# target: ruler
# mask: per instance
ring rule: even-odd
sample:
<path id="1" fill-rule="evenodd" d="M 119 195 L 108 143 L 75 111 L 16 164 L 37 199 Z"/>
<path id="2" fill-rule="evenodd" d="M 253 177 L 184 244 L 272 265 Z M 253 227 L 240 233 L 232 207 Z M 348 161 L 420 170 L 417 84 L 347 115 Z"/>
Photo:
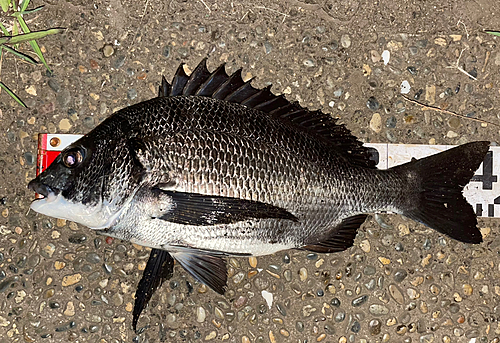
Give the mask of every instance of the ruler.
<path id="1" fill-rule="evenodd" d="M 473 206 L 478 217 L 491 217 L 500 218 L 500 180 L 497 178 L 500 173 L 500 147 L 490 147 L 485 159 L 476 172 L 470 183 L 465 186 L 463 194 L 466 199 Z M 387 169 L 394 166 L 408 162 L 413 158 L 421 158 L 447 150 L 454 147 L 453 145 L 426 145 L 404 144 L 369 143 L 364 145 L 371 150 L 373 160 L 379 169 Z M 47 168 L 55 159 L 64 148 L 81 137 L 83 135 L 63 134 L 39 134 L 38 146 L 37 169 L 37 175 Z"/>

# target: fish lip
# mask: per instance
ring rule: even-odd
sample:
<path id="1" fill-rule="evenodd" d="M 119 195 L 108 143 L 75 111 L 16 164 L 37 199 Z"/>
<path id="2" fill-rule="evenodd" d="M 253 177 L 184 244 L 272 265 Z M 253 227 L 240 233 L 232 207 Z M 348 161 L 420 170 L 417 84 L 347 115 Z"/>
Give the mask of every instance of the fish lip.
<path id="1" fill-rule="evenodd" d="M 30 181 L 27 187 L 32 190 L 38 194 L 42 196 L 43 197 L 35 200 L 37 200 L 44 199 L 48 197 L 50 196 L 48 195 L 55 195 L 56 193 L 51 187 L 45 184 L 44 184 L 36 179 L 35 179 L 31 181 Z"/>

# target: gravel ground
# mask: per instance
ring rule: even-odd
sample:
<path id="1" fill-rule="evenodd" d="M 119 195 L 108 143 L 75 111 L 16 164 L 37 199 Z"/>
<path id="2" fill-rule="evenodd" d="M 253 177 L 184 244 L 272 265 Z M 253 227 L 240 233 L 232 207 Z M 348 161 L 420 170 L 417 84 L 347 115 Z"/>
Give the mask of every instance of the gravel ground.
<path id="1" fill-rule="evenodd" d="M 139 335 L 131 330 L 133 296 L 149 254 L 148 249 L 100 236 L 74 223 L 49 218 L 28 211 L 33 194 L 25 186 L 35 175 L 37 133 L 42 132 L 86 133 L 115 110 L 154 97 L 162 74 L 170 79 L 181 61 L 192 68 L 205 56 L 211 70 L 225 61 L 228 73 L 242 67 L 245 77 L 255 77 L 254 86 L 273 84 L 273 90 L 312 109 L 321 109 L 338 117 L 363 141 L 432 144 L 459 144 L 476 140 L 498 141 L 499 127 L 427 110 L 402 98 L 400 86 L 406 80 L 410 99 L 479 119 L 499 123 L 500 56 L 498 38 L 484 33 L 483 29 L 500 30 L 496 1 L 404 1 L 399 5 L 394 1 L 328 0 L 249 2 L 203 0 L 135 1 L 33 1 L 32 7 L 44 4 L 46 9 L 31 15 L 31 30 L 65 26 L 67 32 L 39 41 L 54 74 L 4 55 L 1 76 L 31 109 L 20 108 L 4 91 L 0 95 L 0 213 L 0 342 L 220 342 L 500 342 L 500 257 L 499 220 L 479 220 L 485 243 L 475 246 L 461 244 L 400 216 L 375 216 L 364 224 L 352 248 L 338 254 L 313 254 L 302 251 L 288 251 L 265 257 L 229 259 L 229 291 L 222 297 L 196 282 L 178 265 L 171 280 L 157 291 L 139 322 Z"/>

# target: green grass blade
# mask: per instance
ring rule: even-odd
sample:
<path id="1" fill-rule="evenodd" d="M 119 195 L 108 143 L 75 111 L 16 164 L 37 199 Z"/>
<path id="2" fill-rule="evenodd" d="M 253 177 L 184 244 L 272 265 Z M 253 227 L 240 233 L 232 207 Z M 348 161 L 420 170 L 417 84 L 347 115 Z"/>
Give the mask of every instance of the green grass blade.
<path id="1" fill-rule="evenodd" d="M 28 62 L 35 64 L 38 64 L 38 61 L 37 61 L 33 58 L 30 56 L 20 52 L 14 49 L 7 46 L 3 46 L 3 50 L 4 48 L 6 52 L 7 51 L 25 60 Z"/>
<path id="2" fill-rule="evenodd" d="M 20 7 L 21 8 L 21 12 L 24 12 L 28 6 L 30 1 L 31 0 L 23 0 Z"/>
<path id="3" fill-rule="evenodd" d="M 24 34 L 13 36 L 4 37 L 0 37 L 0 44 L 17 44 L 22 42 L 40 39 L 45 37 L 49 35 L 56 34 L 61 32 L 65 30 L 63 29 L 58 28 L 54 28 L 52 29 L 32 32 Z"/>
<path id="4" fill-rule="evenodd" d="M 486 33 L 491 34 L 497 36 L 499 36 L 500 38 L 500 31 L 495 31 L 485 30 Z"/>
<path id="5" fill-rule="evenodd" d="M 10 0 L 0 0 L 0 6 L 1 6 L 3 11 L 6 12 L 7 12 L 9 8 Z"/>
<path id="6" fill-rule="evenodd" d="M 0 23 L 0 28 L 5 36 L 10 36 L 10 34 L 3 24 Z"/>
<path id="7" fill-rule="evenodd" d="M 50 73 L 52 71 L 51 70 L 45 60 L 38 44 L 35 40 L 30 40 L 29 42 L 31 46 L 39 58 L 40 60 L 45 66 Z M 22 30 L 26 34 L 30 33 L 30 31 L 26 23 L 21 15 L 16 15 L 17 18 Z"/>
<path id="8" fill-rule="evenodd" d="M 40 6 L 38 7 L 30 10 L 26 10 L 19 12 L 21 15 L 30 14 L 41 10 L 45 7 L 44 6 Z"/>
<path id="9" fill-rule="evenodd" d="M 13 92 L 2 82 L 0 80 L 0 88 L 4 89 L 8 94 L 22 106 L 26 108 L 27 108 L 26 104 Z"/>

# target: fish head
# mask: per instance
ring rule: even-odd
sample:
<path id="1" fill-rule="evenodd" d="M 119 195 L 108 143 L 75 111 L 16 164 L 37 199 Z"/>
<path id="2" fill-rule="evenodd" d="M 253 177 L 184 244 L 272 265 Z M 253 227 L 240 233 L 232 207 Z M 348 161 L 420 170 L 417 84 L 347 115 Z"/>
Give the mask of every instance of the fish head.
<path id="1" fill-rule="evenodd" d="M 91 132 L 65 148 L 49 167 L 29 183 L 28 187 L 42 197 L 33 201 L 30 208 L 35 211 L 48 216 L 64 219 L 76 222 L 94 229 L 103 229 L 112 226 L 119 216 L 127 200 L 133 192 L 135 187 L 134 178 L 130 176 L 133 171 L 133 165 L 126 146 L 122 140 L 95 134 Z"/>

